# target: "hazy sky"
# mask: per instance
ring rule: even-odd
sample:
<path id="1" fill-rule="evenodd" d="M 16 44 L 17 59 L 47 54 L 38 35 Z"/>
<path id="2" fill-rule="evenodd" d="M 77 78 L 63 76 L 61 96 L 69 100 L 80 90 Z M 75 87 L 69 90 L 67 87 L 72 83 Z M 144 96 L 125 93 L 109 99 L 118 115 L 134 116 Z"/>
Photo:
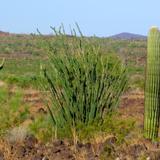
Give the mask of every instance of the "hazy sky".
<path id="1" fill-rule="evenodd" d="M 43 33 L 52 33 L 50 26 L 59 26 L 62 22 L 67 30 L 69 30 L 69 26 L 70 24 L 73 28 L 76 21 L 85 35 L 89 35 L 106 36 L 122 32 L 130 32 L 135 33 L 142 34 L 146 35 L 150 26 L 155 25 L 160 26 L 160 0 L 0 0 L 0 30 L 11 32 L 20 33 L 36 33 L 36 27 Z"/>

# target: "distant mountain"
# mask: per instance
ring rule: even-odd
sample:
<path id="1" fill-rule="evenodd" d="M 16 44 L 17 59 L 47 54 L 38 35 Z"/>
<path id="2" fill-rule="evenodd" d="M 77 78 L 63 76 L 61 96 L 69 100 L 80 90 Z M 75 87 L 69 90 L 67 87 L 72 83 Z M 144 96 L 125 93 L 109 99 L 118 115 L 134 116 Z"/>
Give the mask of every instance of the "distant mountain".
<path id="1" fill-rule="evenodd" d="M 0 31 L 0 36 L 5 36 L 9 35 L 9 32 L 6 32 Z"/>
<path id="2" fill-rule="evenodd" d="M 119 39 L 130 40 L 134 39 L 132 40 L 136 39 L 134 40 L 140 40 L 138 39 L 143 40 L 147 39 L 147 36 L 136 34 L 124 32 L 119 34 L 117 34 L 109 37 L 107 38 Z"/>

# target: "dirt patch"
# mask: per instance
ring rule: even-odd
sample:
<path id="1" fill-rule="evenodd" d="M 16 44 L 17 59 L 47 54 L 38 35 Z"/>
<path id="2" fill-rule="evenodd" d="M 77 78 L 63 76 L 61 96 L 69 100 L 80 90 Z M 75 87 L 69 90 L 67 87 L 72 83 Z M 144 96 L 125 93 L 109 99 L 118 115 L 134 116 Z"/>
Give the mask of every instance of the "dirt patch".
<path id="1" fill-rule="evenodd" d="M 45 104 L 44 103 L 42 96 L 42 94 L 38 91 L 31 89 L 27 90 L 25 90 L 24 93 L 24 97 L 23 101 L 28 104 L 30 105 L 29 112 L 30 110 L 31 117 L 34 117 L 38 114 L 42 114 L 40 113 L 45 114 L 47 113 L 47 108 Z"/>
<path id="2" fill-rule="evenodd" d="M 81 160 L 80 154 L 81 155 L 85 156 L 85 159 L 92 160 L 98 160 L 97 155 L 94 155 L 93 150 L 92 152 L 91 144 L 78 144 L 76 147 L 77 150 L 75 152 L 75 147 L 74 147 L 72 142 L 66 141 L 57 140 L 52 142 L 53 143 L 47 144 L 39 143 L 34 137 L 30 136 L 31 137 L 27 137 L 23 143 L 17 143 L 11 144 L 4 142 L 4 141 L 0 143 L 0 156 L 5 160 L 51 160 Z M 81 154 L 84 153 L 85 150 L 85 154 Z"/>
<path id="3" fill-rule="evenodd" d="M 133 91 L 129 93 L 126 93 L 126 94 L 122 96 L 122 101 L 121 99 L 120 107 L 119 109 L 122 116 L 122 118 L 126 118 L 126 120 L 129 116 L 130 117 L 134 118 L 139 125 L 143 125 L 144 109 L 144 92 L 140 91 Z"/>
<path id="4" fill-rule="evenodd" d="M 116 140 L 112 137 L 106 140 L 101 146 L 99 150 L 100 154 L 96 154 L 93 149 L 93 144 L 87 143 L 86 144 L 78 143 L 76 147 L 76 151 L 75 152 L 75 147 L 71 141 L 64 140 L 66 141 L 58 140 L 51 142 L 53 143 L 45 144 L 41 143 L 37 141 L 38 140 L 31 136 L 25 139 L 23 143 L 13 143 L 13 144 L 5 142 L 6 141 L 1 141 L 0 146 L 0 160 L 98 160 L 102 159 L 115 160 L 115 159 L 120 160 L 140 160 L 140 158 L 154 160 L 159 160 L 160 156 L 160 149 L 159 147 L 155 147 L 155 144 L 145 141 L 139 141 L 139 143 L 135 143 L 128 145 L 116 146 Z M 147 146 L 152 146 L 152 149 Z"/>

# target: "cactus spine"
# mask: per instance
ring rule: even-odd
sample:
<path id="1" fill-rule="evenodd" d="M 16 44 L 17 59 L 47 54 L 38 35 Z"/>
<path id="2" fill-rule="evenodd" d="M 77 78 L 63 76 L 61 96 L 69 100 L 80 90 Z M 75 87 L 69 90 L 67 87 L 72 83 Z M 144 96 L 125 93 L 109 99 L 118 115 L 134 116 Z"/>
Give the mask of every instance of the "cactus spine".
<path id="1" fill-rule="evenodd" d="M 148 38 L 148 42 L 147 65 L 146 73 L 145 92 L 145 105 L 144 132 L 145 137 L 149 139 L 154 140 L 158 137 L 159 122 L 160 114 L 160 32 L 157 27 L 152 27 L 150 30 Z"/>

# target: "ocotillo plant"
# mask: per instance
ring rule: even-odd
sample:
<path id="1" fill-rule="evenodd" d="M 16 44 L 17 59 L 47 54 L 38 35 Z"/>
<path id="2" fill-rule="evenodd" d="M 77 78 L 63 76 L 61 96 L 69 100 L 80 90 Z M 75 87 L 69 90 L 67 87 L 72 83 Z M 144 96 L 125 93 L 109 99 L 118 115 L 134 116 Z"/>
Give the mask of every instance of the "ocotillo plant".
<path id="1" fill-rule="evenodd" d="M 159 122 L 160 114 L 160 32 L 157 27 L 152 27 L 149 33 L 148 40 L 148 44 L 147 63 L 146 73 L 145 92 L 145 106 L 144 131 L 145 137 L 149 139 L 154 140 L 158 137 Z"/>
<path id="2" fill-rule="evenodd" d="M 118 102 L 126 84 L 127 80 L 127 76 L 125 68 L 117 56 L 106 55 L 100 52 L 100 47 L 95 45 L 86 38 L 81 35 L 81 37 L 77 37 L 75 31 L 72 36 L 68 37 L 65 33 L 57 32 L 54 40 L 48 49 L 49 55 L 49 62 L 45 68 L 42 67 L 44 76 L 42 84 L 46 91 L 49 91 L 50 91 L 50 100 L 51 102 L 48 107 L 53 120 L 54 125 L 56 130 L 59 130 L 63 128 L 68 126 L 68 128 L 75 131 L 78 125 L 86 126 L 93 123 L 97 121 L 102 123 L 104 118 L 105 114 L 117 107 Z M 49 98 L 48 92 L 47 93 L 47 97 Z"/>

